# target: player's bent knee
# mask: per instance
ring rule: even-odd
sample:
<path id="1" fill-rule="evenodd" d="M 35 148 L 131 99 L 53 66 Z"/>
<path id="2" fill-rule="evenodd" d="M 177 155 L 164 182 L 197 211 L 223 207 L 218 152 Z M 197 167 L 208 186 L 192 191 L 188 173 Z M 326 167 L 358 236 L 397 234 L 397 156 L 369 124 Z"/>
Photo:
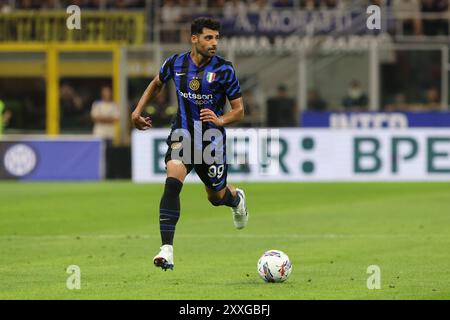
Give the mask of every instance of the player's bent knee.
<path id="1" fill-rule="evenodd" d="M 176 167 L 180 168 L 185 166 L 184 165 L 182 161 L 180 160 L 173 159 L 171 160 L 166 164 L 170 167 Z"/>
<path id="2" fill-rule="evenodd" d="M 167 173 L 168 177 L 172 177 L 177 179 L 181 181 L 183 183 L 187 174 L 187 170 L 185 166 L 181 161 L 177 160 L 170 160 L 167 164 Z"/>

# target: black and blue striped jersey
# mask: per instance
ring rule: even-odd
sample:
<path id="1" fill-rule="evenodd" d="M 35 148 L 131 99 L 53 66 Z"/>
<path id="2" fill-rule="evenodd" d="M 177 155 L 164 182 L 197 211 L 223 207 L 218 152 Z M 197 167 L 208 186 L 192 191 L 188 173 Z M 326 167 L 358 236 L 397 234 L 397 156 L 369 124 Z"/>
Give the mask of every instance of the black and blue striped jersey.
<path id="1" fill-rule="evenodd" d="M 176 89 L 178 104 L 178 111 L 175 119 L 172 125 L 172 129 L 182 128 L 194 132 L 194 121 L 200 121 L 200 110 L 203 108 L 211 109 L 218 116 L 223 115 L 226 98 L 230 101 L 235 99 L 241 97 L 241 92 L 240 85 L 233 67 L 232 63 L 219 56 L 213 56 L 208 64 L 201 67 L 197 67 L 192 60 L 190 56 L 190 51 L 183 54 L 175 54 L 166 59 L 160 69 L 159 78 L 164 84 L 172 78 Z M 216 128 L 213 123 L 206 123 L 206 129 L 212 128 Z"/>

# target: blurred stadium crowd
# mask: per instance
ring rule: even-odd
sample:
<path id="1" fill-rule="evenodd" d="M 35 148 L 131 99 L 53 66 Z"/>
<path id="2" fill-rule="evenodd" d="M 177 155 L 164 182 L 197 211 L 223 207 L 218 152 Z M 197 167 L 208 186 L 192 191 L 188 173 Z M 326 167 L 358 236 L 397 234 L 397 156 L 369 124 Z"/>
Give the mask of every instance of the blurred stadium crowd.
<path id="1" fill-rule="evenodd" d="M 392 16 L 403 21 L 403 33 L 411 35 L 449 35 L 449 0 L 327 0 L 205 0 L 70 0 L 0 0 L 0 12 L 5 13 L 15 10 L 52 9 L 61 10 L 70 5 L 78 5 L 81 9 L 94 10 L 130 10 L 145 9 L 154 16 L 156 6 L 160 8 L 160 16 L 155 19 L 165 23 L 179 23 L 188 22 L 199 13 L 204 12 L 219 11 L 224 18 L 231 17 L 241 14 L 260 12 L 264 10 L 279 9 L 324 10 L 365 10 L 370 4 L 384 6 Z"/>
<path id="2" fill-rule="evenodd" d="M 190 6 L 211 8 L 216 7 L 222 7 L 230 5 L 237 5 L 247 7 L 254 10 L 258 9 L 283 8 L 327 9 L 341 8 L 347 5 L 362 2 L 357 0 L 162 0 L 158 1 L 154 0 L 58 0 L 1 0 L 2 7 L 8 6 L 19 9 L 56 9 L 73 4 L 78 5 L 83 8 L 103 9 L 104 7 L 109 8 L 142 8 L 153 2 L 159 2 L 161 6 L 165 3 L 172 3 L 177 6 L 186 7 Z M 421 5 L 423 11 L 440 11 L 445 10 L 448 5 L 448 0 L 366 0 L 365 3 L 370 4 L 382 5 L 385 4 L 390 5 L 403 6 L 412 10 L 416 8 L 420 10 Z"/>
<path id="3" fill-rule="evenodd" d="M 115 10 L 153 8 L 155 4 L 163 8 L 161 20 L 169 19 L 175 21 L 190 20 L 190 16 L 183 12 L 183 9 L 193 9 L 197 10 L 222 9 L 225 16 L 239 13 L 256 12 L 263 10 L 290 8 L 308 10 L 336 10 L 359 6 L 364 7 L 371 4 L 388 7 L 394 15 L 400 17 L 406 13 L 413 16 L 405 21 L 406 27 L 415 34 L 435 34 L 441 32 L 448 34 L 448 19 L 442 19 L 438 21 L 434 19 L 427 19 L 427 13 L 444 13 L 449 11 L 449 0 L 368 0 L 364 1 L 352 0 L 257 0 L 253 1 L 245 0 L 120 0 L 0 0 L 0 10 L 4 13 L 13 10 L 52 9 L 63 9 L 70 5 L 77 5 L 83 9 L 97 9 L 101 10 L 110 9 Z"/>
<path id="4" fill-rule="evenodd" d="M 48 0 L 0 0 L 0 13 L 5 14 L 19 10 L 60 10 L 72 4 L 79 6 L 83 9 L 100 10 L 138 10 L 151 16 L 151 24 L 168 25 L 172 23 L 186 26 L 192 18 L 202 12 L 220 12 L 223 17 L 231 17 L 247 13 L 256 13 L 266 10 L 282 9 L 317 10 L 343 10 L 358 8 L 365 11 L 367 5 L 374 4 L 386 7 L 391 14 L 402 21 L 403 32 L 408 35 L 423 37 L 440 35 L 449 36 L 449 0 L 374 0 L 368 1 L 346 0 L 258 0 L 254 1 L 234 0 L 75 0 L 68 1 Z M 410 52 L 396 52 L 398 64 L 383 66 L 382 89 L 385 93 L 381 100 L 381 111 L 433 111 L 441 109 L 441 59 L 440 52 L 424 52 L 419 53 Z M 0 100 L 4 105 L 4 121 L 7 129 L 37 132 L 43 131 L 45 127 L 45 81 L 41 79 L 21 79 L 20 88 L 4 78 L 0 78 Z M 92 108 L 98 101 L 102 101 L 101 90 L 111 85 L 111 79 L 62 79 L 60 86 L 61 132 L 88 132 L 94 129 L 95 119 L 92 115 Z M 263 101 L 256 99 L 257 93 L 253 90 L 243 90 L 247 113 L 243 126 L 263 126 L 286 127 L 298 125 L 298 101 L 295 91 L 287 88 L 286 83 L 276 82 L 273 90 Z M 343 89 L 333 101 L 324 97 L 325 87 L 314 85 L 308 87 L 306 111 L 369 111 L 369 96 L 367 83 L 356 78 L 346 83 L 347 89 Z M 167 126 L 172 116 L 176 111 L 176 103 L 169 93 L 165 92 L 149 105 L 146 111 L 152 115 L 155 126 Z M 130 109 L 136 104 L 149 79 L 130 79 L 128 84 L 129 102 Z M 150 36 L 146 42 L 154 41 Z"/>

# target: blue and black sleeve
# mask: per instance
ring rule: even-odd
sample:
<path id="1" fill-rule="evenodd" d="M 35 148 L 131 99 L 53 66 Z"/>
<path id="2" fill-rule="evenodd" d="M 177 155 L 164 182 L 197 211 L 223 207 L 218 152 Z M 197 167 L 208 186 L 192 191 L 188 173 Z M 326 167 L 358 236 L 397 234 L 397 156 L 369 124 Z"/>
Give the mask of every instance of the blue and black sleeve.
<path id="1" fill-rule="evenodd" d="M 160 80 L 164 83 L 173 78 L 174 70 L 173 66 L 175 61 L 178 56 L 179 55 L 175 54 L 167 58 L 163 64 L 160 69 L 159 76 Z"/>
<path id="2" fill-rule="evenodd" d="M 227 77 L 225 80 L 225 93 L 229 101 L 242 97 L 240 85 L 236 75 L 236 73 L 232 65 L 228 66 L 230 67 L 229 72 L 227 72 Z"/>

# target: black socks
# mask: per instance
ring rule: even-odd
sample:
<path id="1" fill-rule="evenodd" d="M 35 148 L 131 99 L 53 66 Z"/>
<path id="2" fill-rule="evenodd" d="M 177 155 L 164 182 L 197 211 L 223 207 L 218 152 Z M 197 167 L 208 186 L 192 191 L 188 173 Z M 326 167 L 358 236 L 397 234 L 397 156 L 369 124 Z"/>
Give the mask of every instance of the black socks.
<path id="1" fill-rule="evenodd" d="M 160 229 L 162 244 L 165 245 L 173 245 L 173 242 L 176 224 L 177 224 L 180 214 L 180 202 L 179 195 L 182 189 L 183 183 L 176 178 L 168 177 L 166 180 L 164 192 L 160 204 Z"/>
<path id="2" fill-rule="evenodd" d="M 237 207 L 240 202 L 240 197 L 236 194 L 235 198 L 234 196 L 233 198 L 232 194 L 228 188 L 227 186 L 223 200 L 223 204 L 226 206 L 231 207 Z"/>
<path id="3" fill-rule="evenodd" d="M 160 203 L 160 229 L 162 245 L 173 245 L 173 241 L 175 232 L 176 225 L 179 219 L 180 213 L 180 197 L 179 197 L 183 184 L 182 182 L 175 178 L 167 177 L 165 184 L 165 188 Z M 237 194 L 234 198 L 228 188 L 226 188 L 225 195 L 220 201 L 212 202 L 213 205 L 218 206 L 224 205 L 230 207 L 237 207 L 240 202 L 240 198 Z"/>
<path id="4" fill-rule="evenodd" d="M 234 198 L 232 195 L 231 191 L 230 191 L 227 186 L 224 197 L 221 200 L 217 201 L 211 201 L 211 203 L 215 206 L 220 206 L 224 205 L 230 207 L 237 207 L 240 202 L 240 198 L 237 194 Z"/>

